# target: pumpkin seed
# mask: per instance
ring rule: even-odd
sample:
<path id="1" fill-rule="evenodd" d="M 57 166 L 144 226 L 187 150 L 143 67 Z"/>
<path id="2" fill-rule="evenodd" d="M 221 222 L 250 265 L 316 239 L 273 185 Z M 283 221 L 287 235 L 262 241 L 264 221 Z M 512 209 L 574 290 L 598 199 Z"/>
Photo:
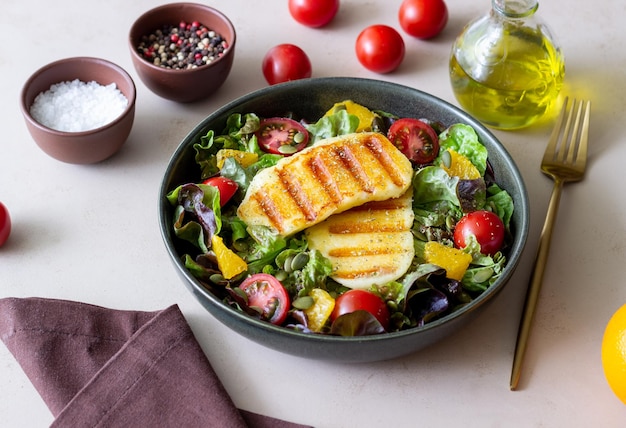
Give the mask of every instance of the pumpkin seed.
<path id="1" fill-rule="evenodd" d="M 305 136 L 302 132 L 298 132 L 294 135 L 293 140 L 294 142 L 298 144 L 303 142 L 305 138 Z"/>
<path id="2" fill-rule="evenodd" d="M 245 301 L 246 305 L 248 304 L 248 297 L 244 290 L 238 287 L 235 287 L 231 290 L 233 290 L 235 294 L 236 294 L 242 299 Z"/>
<path id="3" fill-rule="evenodd" d="M 412 232 L 415 237 L 422 241 L 427 241 L 428 239 L 426 235 L 420 231 L 415 229 L 412 229 Z"/>
<path id="4" fill-rule="evenodd" d="M 453 230 L 456 225 L 456 222 L 453 216 L 447 216 L 445 221 L 446 223 L 447 230 Z"/>
<path id="5" fill-rule="evenodd" d="M 292 262 L 294 258 L 294 255 L 290 255 L 285 258 L 283 266 L 283 269 L 288 273 L 292 272 Z"/>
<path id="6" fill-rule="evenodd" d="M 292 258 L 291 263 L 291 270 L 294 271 L 303 269 L 307 264 L 308 263 L 310 258 L 308 254 L 306 253 L 298 253 Z"/>
<path id="7" fill-rule="evenodd" d="M 446 168 L 450 168 L 451 166 L 452 161 L 450 152 L 447 150 L 442 153 L 441 154 L 441 160 L 443 164 Z"/>
<path id="8" fill-rule="evenodd" d="M 234 241 L 232 245 L 234 250 L 241 252 L 245 252 L 248 250 L 249 246 L 246 242 L 240 241 Z"/>
<path id="9" fill-rule="evenodd" d="M 292 302 L 292 304 L 296 309 L 305 310 L 310 308 L 315 303 L 313 298 L 310 296 L 301 296 L 303 297 L 299 297 Z"/>
<path id="10" fill-rule="evenodd" d="M 277 150 L 282 154 L 287 154 L 285 155 L 297 153 L 295 152 L 297 151 L 296 147 L 288 144 L 284 144 L 284 145 L 279 146 Z"/>
<path id="11" fill-rule="evenodd" d="M 492 277 L 494 273 L 493 269 L 489 268 L 484 268 L 479 270 L 474 274 L 473 278 L 475 282 L 482 283 L 488 280 Z"/>
<path id="12" fill-rule="evenodd" d="M 209 280 L 210 278 L 210 281 L 216 284 L 222 284 L 226 282 L 227 282 L 225 278 L 221 274 L 217 273 L 210 275 Z"/>
<path id="13" fill-rule="evenodd" d="M 279 281 L 281 282 L 287 279 L 288 275 L 288 273 L 283 270 L 279 270 L 274 273 L 274 277 Z"/>

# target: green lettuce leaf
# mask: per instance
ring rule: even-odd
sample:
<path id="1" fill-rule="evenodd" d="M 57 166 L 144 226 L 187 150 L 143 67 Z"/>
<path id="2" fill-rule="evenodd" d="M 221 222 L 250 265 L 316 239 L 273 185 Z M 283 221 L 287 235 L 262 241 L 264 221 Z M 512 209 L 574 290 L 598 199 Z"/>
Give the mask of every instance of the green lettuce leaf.
<path id="1" fill-rule="evenodd" d="M 306 129 L 311 133 L 311 141 L 314 143 L 322 139 L 343 135 L 356 132 L 359 125 L 359 120 L 357 116 L 349 114 L 346 110 L 338 110 L 337 112 L 331 115 L 323 117 L 313 124 L 306 125 Z"/>

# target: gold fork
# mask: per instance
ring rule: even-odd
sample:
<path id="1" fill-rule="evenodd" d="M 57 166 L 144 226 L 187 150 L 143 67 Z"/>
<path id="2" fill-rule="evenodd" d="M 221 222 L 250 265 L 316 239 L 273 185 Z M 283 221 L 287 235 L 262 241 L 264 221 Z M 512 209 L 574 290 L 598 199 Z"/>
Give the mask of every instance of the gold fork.
<path id="1" fill-rule="evenodd" d="M 568 114 L 568 98 L 566 98 L 563 107 L 551 136 L 542 160 L 541 167 L 542 172 L 554 179 L 554 185 L 541 235 L 533 274 L 528 287 L 523 313 L 519 328 L 510 382 L 510 390 L 517 389 L 520 377 L 522 364 L 529 336 L 549 252 L 552 230 L 557 214 L 562 188 L 565 182 L 577 181 L 582 179 L 586 170 L 590 108 L 590 102 L 582 100 L 578 102 L 574 99 Z"/>

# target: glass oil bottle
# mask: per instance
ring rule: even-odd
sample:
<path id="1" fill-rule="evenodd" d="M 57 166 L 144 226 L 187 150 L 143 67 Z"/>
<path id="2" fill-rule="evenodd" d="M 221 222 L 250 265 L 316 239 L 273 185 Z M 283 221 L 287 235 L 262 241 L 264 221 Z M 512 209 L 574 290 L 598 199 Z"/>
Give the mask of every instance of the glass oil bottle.
<path id="1" fill-rule="evenodd" d="M 549 110 L 561 89 L 565 73 L 564 58 L 549 29 L 535 14 L 538 7 L 538 0 L 492 0 L 492 9 L 488 14 L 469 23 L 457 38 L 453 46 L 450 61 L 450 77 L 453 91 L 461 107 L 487 126 L 499 129 L 518 129 L 528 126 Z"/>

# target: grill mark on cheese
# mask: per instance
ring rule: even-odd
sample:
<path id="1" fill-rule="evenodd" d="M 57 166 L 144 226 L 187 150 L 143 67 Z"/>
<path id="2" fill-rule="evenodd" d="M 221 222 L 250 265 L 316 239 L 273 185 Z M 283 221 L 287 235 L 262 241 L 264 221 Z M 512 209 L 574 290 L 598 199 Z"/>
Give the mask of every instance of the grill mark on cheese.
<path id="1" fill-rule="evenodd" d="M 369 256 L 386 255 L 401 254 L 405 252 L 403 249 L 396 249 L 388 247 L 380 248 L 365 248 L 357 247 L 355 248 L 347 247 L 331 249 L 328 253 L 329 256 L 338 258 L 345 257 L 362 257 Z"/>
<path id="2" fill-rule="evenodd" d="M 358 271 L 337 271 L 332 274 L 337 278 L 345 279 L 347 280 L 352 279 L 373 277 L 377 276 L 386 275 L 395 271 L 395 266 L 379 266 L 373 269 L 362 269 Z"/>
<path id="3" fill-rule="evenodd" d="M 364 146 L 371 152 L 373 156 L 380 164 L 387 173 L 396 186 L 401 186 L 404 184 L 404 180 L 402 176 L 399 172 L 396 164 L 388 152 L 383 149 L 381 141 L 373 135 L 364 141 Z"/>
<path id="4" fill-rule="evenodd" d="M 351 208 L 355 211 L 383 211 L 394 210 L 398 209 L 403 208 L 408 205 L 406 199 L 395 198 L 390 200 L 368 202 L 359 206 Z"/>
<path id="5" fill-rule="evenodd" d="M 357 182 L 363 191 L 369 193 L 373 193 L 375 188 L 365 171 L 362 164 L 355 155 L 354 151 L 348 146 L 343 146 L 335 147 L 335 152 L 341 160 L 345 168 Z"/>
<path id="6" fill-rule="evenodd" d="M 344 235 L 348 234 L 369 233 L 374 233 L 378 232 L 387 233 L 393 233 L 398 232 L 399 227 L 395 224 L 383 224 L 373 221 L 374 222 L 362 223 L 355 223 L 351 222 L 341 223 L 335 223 L 329 226 L 328 231 L 333 234 L 339 234 Z"/>
<path id="7" fill-rule="evenodd" d="M 261 189 L 255 194 L 251 196 L 272 224 L 279 232 L 282 231 L 282 226 L 284 219 L 275 203 L 273 201 L 267 194 L 264 189 Z"/>
<path id="8" fill-rule="evenodd" d="M 335 204 L 339 204 L 342 200 L 342 196 L 339 187 L 334 179 L 328 166 L 320 156 L 318 155 L 312 157 L 308 163 L 309 170 L 322 187 L 324 191 Z"/>
<path id="9" fill-rule="evenodd" d="M 281 184 L 293 200 L 300 211 L 307 221 L 313 221 L 317 218 L 317 214 L 312 202 L 311 201 L 303 190 L 302 186 L 296 177 L 290 172 L 283 168 L 283 169 L 278 170 L 278 174 Z"/>

